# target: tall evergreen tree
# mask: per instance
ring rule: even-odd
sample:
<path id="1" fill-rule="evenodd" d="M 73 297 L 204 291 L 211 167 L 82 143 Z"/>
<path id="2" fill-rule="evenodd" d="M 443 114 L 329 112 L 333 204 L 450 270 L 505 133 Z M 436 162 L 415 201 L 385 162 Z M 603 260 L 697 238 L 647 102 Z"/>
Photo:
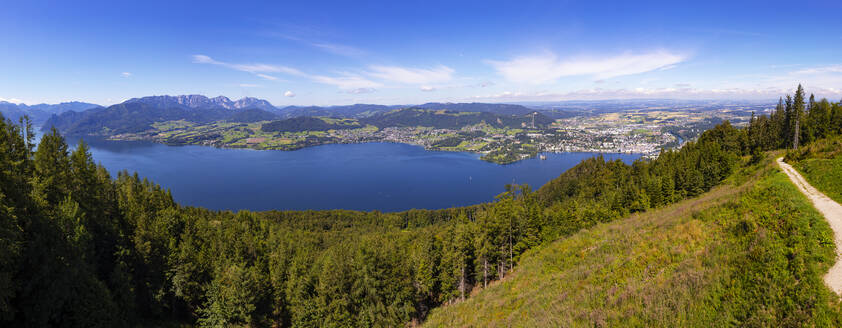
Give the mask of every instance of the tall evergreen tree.
<path id="1" fill-rule="evenodd" d="M 797 149 L 799 146 L 800 137 L 802 120 L 804 116 L 804 105 L 805 107 L 804 99 L 805 95 L 801 84 L 799 84 L 796 91 L 793 101 L 792 106 L 792 112 L 791 116 L 793 127 L 792 131 L 793 149 Z"/>

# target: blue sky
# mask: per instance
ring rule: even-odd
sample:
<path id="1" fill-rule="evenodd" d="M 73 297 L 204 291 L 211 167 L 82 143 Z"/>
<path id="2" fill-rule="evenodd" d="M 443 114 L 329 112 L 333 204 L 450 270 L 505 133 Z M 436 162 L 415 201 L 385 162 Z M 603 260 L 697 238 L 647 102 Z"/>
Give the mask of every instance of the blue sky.
<path id="1" fill-rule="evenodd" d="M 278 106 L 366 103 L 406 104 L 442 101 L 510 102 L 585 99 L 666 98 L 711 99 L 773 99 L 802 82 L 809 92 L 836 100 L 842 98 L 842 1 L 712 1 L 618 2 L 574 1 L 425 1 L 339 2 L 291 1 L 255 2 L 107 1 L 2 1 L 0 8 L 0 100 L 31 103 L 82 100 L 106 105 L 145 95 L 182 94 L 223 95 L 233 99 L 248 96 L 263 98 Z"/>

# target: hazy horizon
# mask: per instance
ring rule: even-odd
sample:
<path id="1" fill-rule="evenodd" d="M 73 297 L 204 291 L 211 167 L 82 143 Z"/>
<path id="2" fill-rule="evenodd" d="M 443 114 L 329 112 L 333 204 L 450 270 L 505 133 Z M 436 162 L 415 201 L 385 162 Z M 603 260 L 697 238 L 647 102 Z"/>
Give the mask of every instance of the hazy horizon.
<path id="1" fill-rule="evenodd" d="M 135 4 L 103 2 L 59 3 L 29 1 L 8 3 L 0 14 L 0 40 L 12 50 L 0 53 L 0 72 L 11 78 L 0 81 L 0 100 L 30 104 L 81 101 L 107 105 L 142 96 L 195 94 L 266 99 L 275 105 L 417 104 L 431 102 L 480 102 L 505 103 L 617 99 L 770 100 L 791 92 L 799 82 L 819 98 L 842 99 L 841 24 L 837 18 L 842 3 L 812 1 L 793 9 L 791 2 L 734 3 L 722 1 L 688 4 L 667 2 L 606 4 L 531 2 L 526 4 L 421 2 L 334 4 L 285 3 L 281 4 L 207 2 L 199 6 L 181 3 L 144 2 Z"/>

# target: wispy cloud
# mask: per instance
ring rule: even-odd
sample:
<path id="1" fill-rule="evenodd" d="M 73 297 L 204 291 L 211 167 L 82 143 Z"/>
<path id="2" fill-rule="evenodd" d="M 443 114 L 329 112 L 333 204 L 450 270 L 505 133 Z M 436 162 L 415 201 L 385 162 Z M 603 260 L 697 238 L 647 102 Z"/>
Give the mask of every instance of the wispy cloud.
<path id="1" fill-rule="evenodd" d="M 128 78 L 132 76 L 132 73 L 128 72 L 122 72 L 120 75 L 124 78 Z"/>
<path id="2" fill-rule="evenodd" d="M 347 93 L 354 94 L 364 94 L 376 92 L 376 89 L 372 88 L 355 88 L 357 89 L 348 90 Z"/>
<path id="3" fill-rule="evenodd" d="M 426 92 L 431 92 L 436 90 L 436 88 L 431 86 L 422 86 L 421 85 L 420 90 Z"/>
<path id="4" fill-rule="evenodd" d="M 842 73 L 842 65 L 827 65 L 829 66 L 824 66 L 808 68 L 795 71 L 790 74 L 799 75 L 819 74 L 836 73 Z"/>
<path id="5" fill-rule="evenodd" d="M 491 81 L 483 81 L 485 82 L 481 82 L 473 86 L 477 87 L 482 88 L 483 88 L 496 85 L 495 84 L 495 83 Z"/>
<path id="6" fill-rule="evenodd" d="M 251 73 L 268 80 L 277 80 L 277 78 L 265 73 L 280 73 L 298 76 L 304 76 L 305 74 L 298 70 L 287 66 L 272 65 L 259 63 L 247 64 L 230 63 L 216 60 L 208 56 L 199 54 L 192 56 L 194 63 L 216 65 L 240 71 Z"/>
<path id="7" fill-rule="evenodd" d="M 324 36 L 320 32 L 310 28 L 303 28 L 300 26 L 295 26 L 294 31 L 283 33 L 274 32 L 260 33 L 266 36 L 288 40 L 318 49 L 325 52 L 341 56 L 357 58 L 368 54 L 365 50 L 349 45 L 332 42 L 324 42 Z"/>
<path id="8" fill-rule="evenodd" d="M 537 84 L 549 82 L 568 76 L 590 76 L 596 79 L 604 79 L 621 76 L 637 74 L 662 69 L 669 69 L 686 60 L 686 56 L 668 51 L 657 51 L 653 52 L 640 54 L 626 53 L 609 57 L 596 58 L 590 57 L 580 57 L 564 59 L 560 59 L 553 53 L 547 52 L 542 54 L 517 57 L 507 61 L 497 61 L 491 60 L 485 61 L 490 65 L 501 75 L 512 82 L 521 83 L 532 83 Z"/>
<path id="9" fill-rule="evenodd" d="M 507 91 L 493 94 L 479 95 L 469 98 L 475 101 L 547 101 L 580 100 L 627 99 L 736 99 L 747 100 L 751 99 L 768 100 L 777 99 L 780 95 L 793 92 L 790 88 L 778 87 L 755 87 L 695 88 L 687 86 L 685 87 L 624 88 L 611 89 L 607 88 L 597 88 L 581 89 L 568 92 L 517 92 Z M 808 89 L 809 92 L 824 96 L 837 96 L 842 95 L 841 89 L 815 87 Z"/>
<path id="10" fill-rule="evenodd" d="M 369 69 L 368 75 L 377 78 L 389 81 L 405 84 L 431 84 L 451 81 L 454 70 L 448 67 L 442 65 L 429 69 L 411 68 L 396 66 L 391 66 L 371 65 Z"/>
<path id="11" fill-rule="evenodd" d="M 25 102 L 21 100 L 14 98 L 0 98 L 0 102 L 7 102 L 9 103 L 20 104 Z"/>
<path id="12" fill-rule="evenodd" d="M 333 85 L 343 90 L 351 92 L 356 90 L 369 89 L 373 91 L 374 89 L 382 86 L 382 84 L 370 80 L 358 75 L 348 73 L 344 73 L 340 76 L 333 76 L 313 75 L 309 77 L 312 81 L 324 84 Z"/>
<path id="13" fill-rule="evenodd" d="M 256 73 L 255 75 L 264 79 L 267 80 L 275 81 L 279 79 L 278 78 L 273 76 L 261 73 Z"/>
<path id="14" fill-rule="evenodd" d="M 743 37 L 766 37 L 769 35 L 750 31 L 731 29 L 712 28 L 710 29 L 691 29 L 688 31 L 701 33 L 705 34 L 722 35 L 727 35 Z"/>
<path id="15" fill-rule="evenodd" d="M 338 55 L 348 57 L 359 57 L 365 55 L 366 52 L 358 48 L 350 46 L 332 43 L 324 43 L 314 42 L 312 43 L 308 43 L 312 46 L 327 52 Z"/>
<path id="16" fill-rule="evenodd" d="M 358 74 L 348 73 L 342 73 L 338 76 L 332 76 L 308 74 L 297 69 L 286 66 L 273 65 L 267 64 L 242 64 L 225 62 L 219 61 L 205 55 L 193 55 L 193 63 L 216 65 L 240 71 L 251 73 L 266 80 L 276 81 L 278 78 L 266 73 L 279 73 L 291 75 L 308 79 L 313 82 L 336 86 L 343 91 L 350 92 L 357 90 L 366 90 L 370 92 L 383 85 L 368 79 Z"/>

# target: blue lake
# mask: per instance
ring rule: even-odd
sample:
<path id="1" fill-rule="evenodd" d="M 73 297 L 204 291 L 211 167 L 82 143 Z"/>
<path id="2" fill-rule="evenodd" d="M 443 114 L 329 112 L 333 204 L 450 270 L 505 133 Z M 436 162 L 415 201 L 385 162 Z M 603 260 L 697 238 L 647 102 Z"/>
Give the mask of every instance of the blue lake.
<path id="1" fill-rule="evenodd" d="M 536 189 L 586 158 L 597 155 L 592 153 L 549 153 L 546 160 L 532 159 L 508 165 L 499 165 L 481 161 L 478 154 L 423 150 L 420 146 L 388 143 L 326 145 L 294 151 L 262 151 L 242 149 L 222 149 L 200 146 L 169 146 L 148 142 L 88 140 L 95 161 L 105 166 L 113 175 L 122 170 L 134 171 L 170 190 L 178 203 L 219 210 L 320 209 L 341 209 L 395 211 L 417 208 L 435 209 L 489 202 L 503 190 L 506 183 L 528 184 Z M 636 154 L 603 154 L 607 158 L 630 162 L 641 156 Z M 77 139 L 68 138 L 68 144 L 75 146 Z"/>

